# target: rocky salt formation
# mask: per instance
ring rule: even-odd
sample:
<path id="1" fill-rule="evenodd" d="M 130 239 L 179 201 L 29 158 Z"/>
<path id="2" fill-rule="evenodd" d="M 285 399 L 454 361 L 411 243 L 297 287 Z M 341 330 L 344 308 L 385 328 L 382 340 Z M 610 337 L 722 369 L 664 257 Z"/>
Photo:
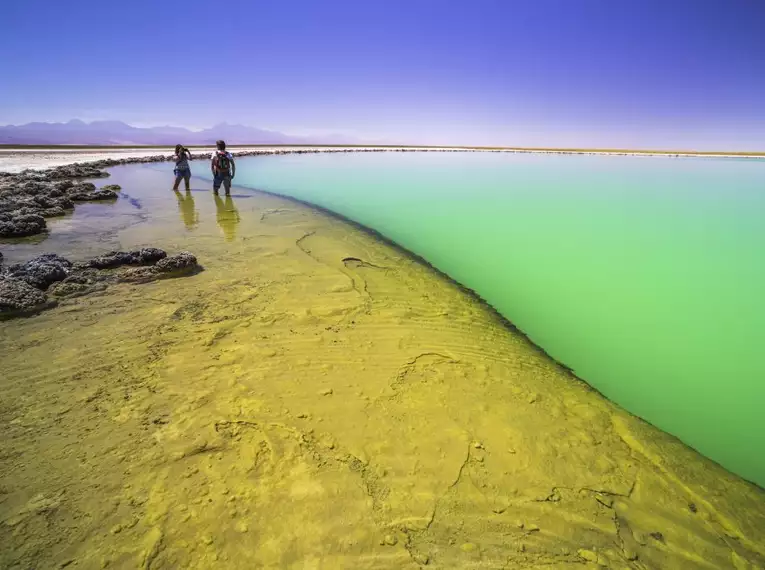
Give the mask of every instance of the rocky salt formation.
<path id="1" fill-rule="evenodd" d="M 144 283 L 160 279 L 178 277 L 195 273 L 201 270 L 195 256 L 187 251 L 170 256 L 163 250 L 154 248 L 145 248 L 127 252 L 112 252 L 83 263 L 74 263 L 56 254 L 42 254 L 25 263 L 3 267 L 0 254 L 0 319 L 31 315 L 55 306 L 60 299 L 76 297 L 104 289 L 110 284 L 118 282 Z"/>
<path id="2" fill-rule="evenodd" d="M 145 265 L 152 265 L 168 256 L 163 250 L 155 248 L 143 248 L 143 249 L 127 252 L 121 252 L 117 251 L 108 253 L 90 260 L 86 265 L 91 268 L 98 269 L 109 269 L 127 265 L 132 265 L 136 266 Z"/>
<path id="3" fill-rule="evenodd" d="M 0 237 L 22 237 L 34 235 L 44 232 L 47 227 L 44 216 L 36 214 L 31 214 L 19 211 L 11 213 L 4 212 L 0 212 Z"/>
<path id="4" fill-rule="evenodd" d="M 0 237 L 11 238 L 31 236 L 42 233 L 47 229 L 46 218 L 61 216 L 74 209 L 76 202 L 112 200 L 118 199 L 119 185 L 109 185 L 99 189 L 92 183 L 82 180 L 88 178 L 107 178 L 108 173 L 93 167 L 81 165 L 70 165 L 43 171 L 26 171 L 17 174 L 0 173 Z"/>
<path id="5" fill-rule="evenodd" d="M 50 301 L 44 291 L 35 288 L 22 280 L 0 277 L 0 318 L 9 318 L 15 316 L 21 316 L 38 312 L 55 305 L 55 303 Z"/>
<path id="6" fill-rule="evenodd" d="M 181 252 L 173 256 L 164 257 L 151 266 L 140 267 L 128 269 L 119 277 L 120 281 L 136 283 L 145 283 L 168 276 L 175 276 L 188 274 L 198 267 L 196 258 L 190 252 Z"/>

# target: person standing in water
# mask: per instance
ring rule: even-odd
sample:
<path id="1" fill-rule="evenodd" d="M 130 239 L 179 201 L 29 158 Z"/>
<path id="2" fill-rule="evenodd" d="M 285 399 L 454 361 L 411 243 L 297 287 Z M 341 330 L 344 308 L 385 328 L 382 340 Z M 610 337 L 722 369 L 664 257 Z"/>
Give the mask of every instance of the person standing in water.
<path id="1" fill-rule="evenodd" d="M 175 148 L 175 153 L 173 157 L 175 164 L 174 175 L 175 173 L 175 182 L 173 188 L 174 191 L 178 191 L 182 179 L 185 183 L 185 188 L 187 192 L 190 192 L 190 180 L 191 174 L 189 162 L 192 158 L 190 151 L 178 143 Z"/>
<path id="2" fill-rule="evenodd" d="M 217 150 L 211 155 L 211 168 L 213 176 L 213 192 L 217 195 L 222 184 L 224 187 L 226 195 L 230 195 L 231 183 L 235 175 L 235 163 L 232 155 L 226 151 L 226 143 L 222 140 L 218 140 L 216 143 Z"/>

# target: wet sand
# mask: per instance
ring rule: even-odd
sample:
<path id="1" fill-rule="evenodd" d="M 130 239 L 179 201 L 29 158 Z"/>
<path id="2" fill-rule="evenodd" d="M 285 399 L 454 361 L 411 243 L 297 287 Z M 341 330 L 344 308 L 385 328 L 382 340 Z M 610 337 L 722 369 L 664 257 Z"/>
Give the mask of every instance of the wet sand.
<path id="1" fill-rule="evenodd" d="M 0 566 L 4 568 L 583 568 L 765 568 L 765 493 L 615 406 L 552 361 L 477 299 L 409 255 L 342 221 L 292 201 L 243 190 L 215 201 L 209 192 L 173 195 L 163 172 L 116 169 L 112 180 L 145 205 L 143 223 L 115 229 L 103 247 L 148 245 L 194 251 L 206 271 L 192 277 L 138 286 L 118 285 L 101 294 L 73 300 L 37 317 L 0 323 L 0 430 Z"/>

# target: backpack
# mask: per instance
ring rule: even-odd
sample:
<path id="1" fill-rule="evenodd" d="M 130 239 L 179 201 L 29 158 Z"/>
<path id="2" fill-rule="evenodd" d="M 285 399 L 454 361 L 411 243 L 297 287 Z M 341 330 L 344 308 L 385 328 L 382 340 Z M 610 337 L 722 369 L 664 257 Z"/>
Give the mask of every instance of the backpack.
<path id="1" fill-rule="evenodd" d="M 222 151 L 217 151 L 215 159 L 215 168 L 217 172 L 222 173 L 230 173 L 231 167 L 231 162 L 226 152 Z"/>

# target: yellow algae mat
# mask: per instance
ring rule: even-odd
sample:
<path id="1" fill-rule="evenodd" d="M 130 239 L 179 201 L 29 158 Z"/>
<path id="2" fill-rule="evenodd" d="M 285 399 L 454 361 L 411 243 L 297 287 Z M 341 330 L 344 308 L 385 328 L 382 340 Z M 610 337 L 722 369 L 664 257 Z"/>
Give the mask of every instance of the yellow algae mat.
<path id="1" fill-rule="evenodd" d="M 483 304 L 421 263 L 352 226 L 298 204 L 269 196 L 233 201 L 196 196 L 209 202 L 211 216 L 187 237 L 169 238 L 176 229 L 154 227 L 149 243 L 169 249 L 168 240 L 195 253 L 207 270 L 195 276 L 138 286 L 118 285 L 103 294 L 71 301 L 37 317 L 0 323 L 0 567 L 4 568 L 289 569 L 484 568 L 765 569 L 765 493 L 610 403 L 548 358 Z M 196 228 L 199 208 L 181 198 L 173 216 Z M 150 239 L 137 228 L 123 240 Z"/>

